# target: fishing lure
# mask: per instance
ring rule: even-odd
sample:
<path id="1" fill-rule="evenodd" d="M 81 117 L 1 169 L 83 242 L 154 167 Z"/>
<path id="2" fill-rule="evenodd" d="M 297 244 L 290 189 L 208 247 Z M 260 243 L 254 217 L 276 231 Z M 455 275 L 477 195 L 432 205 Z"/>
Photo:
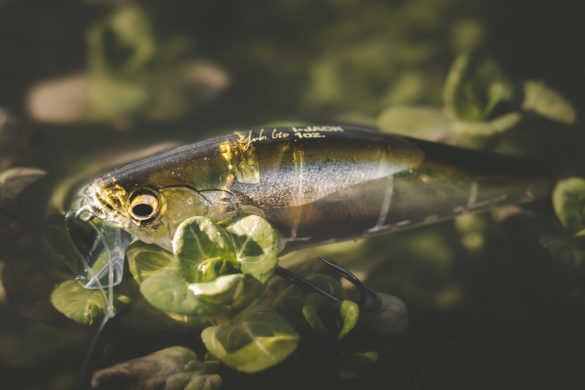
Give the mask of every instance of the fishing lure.
<path id="1" fill-rule="evenodd" d="M 467 213 L 505 205 L 533 201 L 549 194 L 553 183 L 545 169 L 533 163 L 509 156 L 498 155 L 382 133 L 372 130 L 347 126 L 303 126 L 297 127 L 256 129 L 232 134 L 181 147 L 123 166 L 95 179 L 85 190 L 75 214 L 87 220 L 96 218 L 112 228 L 124 231 L 136 239 L 170 250 L 173 236 L 179 224 L 191 216 L 206 216 L 218 222 L 242 214 L 257 214 L 268 220 L 279 234 L 281 254 L 305 247 L 387 232 L 430 223 Z M 121 245 L 127 245 L 129 241 L 118 234 L 112 251 L 119 254 Z M 118 264 L 115 283 L 121 282 L 121 269 Z"/>

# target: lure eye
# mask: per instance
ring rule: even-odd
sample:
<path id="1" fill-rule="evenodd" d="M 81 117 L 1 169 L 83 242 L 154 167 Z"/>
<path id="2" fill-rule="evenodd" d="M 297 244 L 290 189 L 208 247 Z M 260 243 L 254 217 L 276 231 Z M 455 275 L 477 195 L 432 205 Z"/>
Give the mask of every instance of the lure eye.
<path id="1" fill-rule="evenodd" d="M 157 213 L 159 209 L 159 202 L 157 197 L 152 191 L 148 190 L 141 190 L 136 192 L 131 196 L 130 201 L 130 205 L 129 212 L 133 218 L 139 221 L 146 221 L 152 219 Z"/>

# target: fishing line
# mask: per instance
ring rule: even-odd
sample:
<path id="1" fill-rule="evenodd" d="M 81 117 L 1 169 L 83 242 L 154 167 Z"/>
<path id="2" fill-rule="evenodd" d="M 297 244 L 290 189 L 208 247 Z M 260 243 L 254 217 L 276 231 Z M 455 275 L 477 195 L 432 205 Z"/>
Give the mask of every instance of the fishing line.
<path id="1" fill-rule="evenodd" d="M 78 388 L 82 389 L 84 384 L 91 357 L 101 333 L 108 321 L 115 316 L 113 301 L 113 275 L 114 271 L 112 265 L 111 254 L 111 250 L 100 229 L 90 220 L 79 216 L 85 211 L 89 211 L 87 207 L 83 206 L 75 214 L 75 218 L 79 218 L 84 221 L 89 223 L 97 234 L 97 236 L 92 245 L 92 249 L 96 248 L 97 243 L 102 242 L 108 255 L 109 274 L 108 277 L 108 295 L 100 281 L 98 276 L 89 264 L 89 261 L 79 250 L 73 239 L 68 223 L 68 219 L 74 211 L 70 210 L 65 216 L 64 223 L 67 235 L 76 253 L 84 266 L 84 271 L 88 273 L 90 277 L 90 282 L 95 281 L 105 303 L 106 307 L 103 318 L 90 344 L 82 365 L 81 371 L 79 377 Z M 119 235 L 118 230 L 115 234 Z M 90 214 L 89 218 L 93 217 Z"/>

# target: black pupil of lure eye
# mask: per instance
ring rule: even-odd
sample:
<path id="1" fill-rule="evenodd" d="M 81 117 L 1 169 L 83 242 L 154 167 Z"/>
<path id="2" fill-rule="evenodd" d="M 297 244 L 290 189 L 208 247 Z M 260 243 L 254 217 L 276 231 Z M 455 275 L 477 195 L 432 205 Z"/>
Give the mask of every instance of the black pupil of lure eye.
<path id="1" fill-rule="evenodd" d="M 153 207 L 151 205 L 147 204 L 139 204 L 135 206 L 134 206 L 132 210 L 132 211 L 136 216 L 141 217 L 147 217 L 151 215 L 153 211 Z"/>

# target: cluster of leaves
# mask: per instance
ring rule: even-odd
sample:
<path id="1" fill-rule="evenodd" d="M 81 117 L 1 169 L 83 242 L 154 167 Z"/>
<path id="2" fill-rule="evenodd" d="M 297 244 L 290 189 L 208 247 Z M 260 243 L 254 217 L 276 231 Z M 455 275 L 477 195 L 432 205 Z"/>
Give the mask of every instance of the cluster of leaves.
<path id="1" fill-rule="evenodd" d="M 38 122 L 68 123 L 116 122 L 120 125 L 136 119 L 159 121 L 179 118 L 205 106 L 229 85 L 229 77 L 223 69 L 210 61 L 192 58 L 192 40 L 187 36 L 176 34 L 166 37 L 157 31 L 151 16 L 138 3 L 128 3 L 120 6 L 108 15 L 91 24 L 85 32 L 87 48 L 88 67 L 87 71 L 44 81 L 34 85 L 29 92 L 28 104 L 30 113 Z"/>
<path id="2" fill-rule="evenodd" d="M 186 220 L 178 227 L 173 243 L 174 254 L 155 246 L 138 241 L 128 247 L 127 254 L 129 268 L 145 299 L 154 307 L 176 318 L 186 321 L 192 318 L 217 319 L 231 315 L 246 306 L 259 294 L 270 277 L 277 263 L 278 245 L 276 234 L 265 220 L 254 215 L 232 219 L 224 228 L 204 217 L 194 217 Z M 52 300 L 57 309 L 78 322 L 91 324 L 102 315 L 106 304 L 101 290 L 86 290 L 83 299 L 77 300 L 71 289 L 82 286 L 68 280 L 53 291 Z M 93 302 L 92 310 L 70 304 L 75 302 Z M 89 312 L 97 314 L 88 317 Z M 90 295 L 95 299 L 87 299 Z"/>
<path id="3" fill-rule="evenodd" d="M 249 373 L 257 372 L 280 363 L 292 354 L 302 339 L 303 351 L 310 349 L 316 363 L 320 354 L 328 353 L 326 369 L 335 375 L 343 377 L 359 377 L 377 361 L 378 352 L 374 342 L 364 344 L 363 337 L 348 337 L 357 328 L 360 311 L 358 305 L 349 299 L 339 281 L 327 275 L 315 274 L 309 277 L 310 281 L 339 299 L 337 304 L 319 294 L 306 292 L 298 286 L 290 286 L 274 298 L 271 305 L 251 304 L 262 291 L 272 274 L 277 263 L 278 243 L 276 234 L 267 221 L 255 214 L 235 218 L 221 226 L 206 217 L 191 217 L 180 225 L 173 240 L 173 253 L 138 241 L 131 244 L 127 251 L 128 267 L 135 283 L 127 277 L 114 290 L 113 304 L 118 312 L 135 299 L 133 288 L 137 282 L 141 294 L 150 305 L 177 321 L 199 326 L 210 322 L 215 324 L 204 329 L 201 338 L 210 355 L 236 370 Z M 55 308 L 71 319 L 84 324 L 95 324 L 107 314 L 109 291 L 85 289 L 78 281 L 69 280 L 62 283 L 53 290 L 51 300 Z M 331 360 L 331 349 L 334 345 L 336 349 Z"/>
<path id="4" fill-rule="evenodd" d="M 173 241 L 173 254 L 156 246 L 137 241 L 128 248 L 127 255 L 129 269 L 143 297 L 155 308 L 166 313 L 175 320 L 199 326 L 209 322 L 214 322 L 221 325 L 209 327 L 202 332 L 202 338 L 209 351 L 227 365 L 246 372 L 256 372 L 280 362 L 296 349 L 299 336 L 283 317 L 269 308 L 249 310 L 236 317 L 233 316 L 249 305 L 262 291 L 273 272 L 278 260 L 278 242 L 276 234 L 267 221 L 258 216 L 250 215 L 234 218 L 222 227 L 205 217 L 195 217 L 185 220 L 178 228 Z M 56 287 L 51 296 L 51 300 L 55 308 L 71 319 L 84 324 L 95 324 L 107 313 L 107 291 L 85 289 L 77 281 L 69 280 Z M 134 283 L 127 278 L 114 291 L 114 305 L 118 311 L 132 301 Z"/>
<path id="5" fill-rule="evenodd" d="M 179 60 L 187 54 L 190 43 L 185 37 L 177 37 L 162 43 L 157 39 L 151 20 L 141 7 L 135 4 L 129 4 L 118 9 L 107 18 L 93 25 L 87 32 L 87 41 L 89 52 L 90 79 L 88 97 L 91 117 L 95 120 L 112 119 L 130 116 L 142 115 L 152 119 L 163 119 L 175 117 L 184 114 L 193 102 L 176 86 L 189 83 L 188 75 L 183 72 Z"/>
<path id="6" fill-rule="evenodd" d="M 576 113 L 571 104 L 562 96 L 542 82 L 529 80 L 519 83 L 512 79 L 494 59 L 476 52 L 460 54 L 454 62 L 445 82 L 443 92 L 444 109 L 430 107 L 410 106 L 393 106 L 382 112 L 378 118 L 377 124 L 381 129 L 396 133 L 430 139 L 439 139 L 456 143 L 467 137 L 484 140 L 499 134 L 521 127 L 524 122 L 543 120 L 566 125 L 576 123 Z"/>

